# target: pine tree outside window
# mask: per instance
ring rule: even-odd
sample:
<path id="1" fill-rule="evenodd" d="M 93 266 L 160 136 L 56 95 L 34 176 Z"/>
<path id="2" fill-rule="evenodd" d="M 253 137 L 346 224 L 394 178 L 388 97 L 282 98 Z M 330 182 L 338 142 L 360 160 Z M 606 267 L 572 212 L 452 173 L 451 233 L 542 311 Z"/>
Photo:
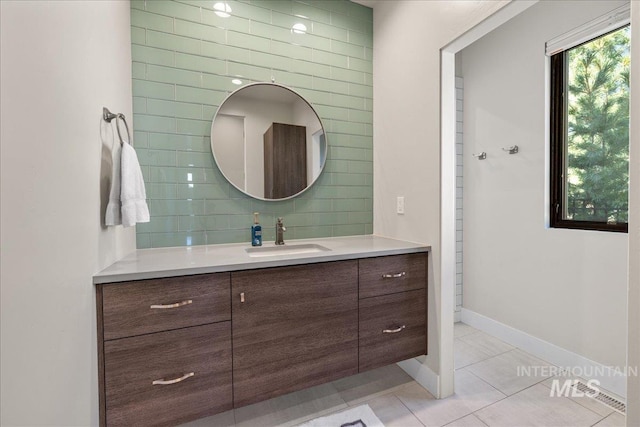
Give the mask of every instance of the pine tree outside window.
<path id="1" fill-rule="evenodd" d="M 629 164 L 629 81 L 630 59 L 630 28 L 628 25 L 582 44 L 551 56 L 551 227 L 627 232 L 628 212 Z"/>

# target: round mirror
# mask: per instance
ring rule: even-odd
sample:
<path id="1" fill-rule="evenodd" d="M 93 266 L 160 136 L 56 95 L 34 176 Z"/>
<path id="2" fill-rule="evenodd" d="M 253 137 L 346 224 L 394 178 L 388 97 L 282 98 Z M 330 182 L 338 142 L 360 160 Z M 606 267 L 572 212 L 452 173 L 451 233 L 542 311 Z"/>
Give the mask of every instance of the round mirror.
<path id="1" fill-rule="evenodd" d="M 252 197 L 264 200 L 281 200 L 296 196 L 311 186 L 319 176 L 325 164 L 327 149 L 324 129 L 316 112 L 306 100 L 291 89 L 272 83 L 254 83 L 236 90 L 225 99 L 213 119 L 211 130 L 211 148 L 218 167 L 229 182 L 240 191 Z"/>

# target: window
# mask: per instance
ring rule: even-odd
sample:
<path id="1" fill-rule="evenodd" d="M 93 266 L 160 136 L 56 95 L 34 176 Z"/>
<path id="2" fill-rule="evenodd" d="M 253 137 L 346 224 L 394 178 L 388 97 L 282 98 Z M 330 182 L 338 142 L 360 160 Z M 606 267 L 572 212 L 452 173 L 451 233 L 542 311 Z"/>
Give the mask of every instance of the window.
<path id="1" fill-rule="evenodd" d="M 551 227 L 627 232 L 628 211 L 629 159 L 629 101 L 630 27 L 627 25 L 581 44 L 551 55 L 551 169 Z"/>

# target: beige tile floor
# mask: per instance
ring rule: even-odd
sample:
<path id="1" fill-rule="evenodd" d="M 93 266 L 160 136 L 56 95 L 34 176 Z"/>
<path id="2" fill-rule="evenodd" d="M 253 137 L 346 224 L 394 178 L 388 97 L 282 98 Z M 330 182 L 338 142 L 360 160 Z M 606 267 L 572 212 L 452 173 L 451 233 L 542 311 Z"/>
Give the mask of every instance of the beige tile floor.
<path id="1" fill-rule="evenodd" d="M 518 427 L 523 426 L 572 427 L 576 426 L 621 427 L 625 425 L 624 416 L 588 397 L 577 398 L 549 397 L 553 378 L 517 376 L 516 366 L 544 366 L 549 364 L 465 324 L 457 323 L 455 327 L 455 394 L 447 399 L 436 399 L 397 366 L 393 365 L 360 374 L 327 384 L 290 394 L 183 425 L 183 427 L 250 427 L 295 426 L 306 421 L 364 403 L 368 404 L 386 427 L 424 427 L 436 426 L 459 427 Z"/>

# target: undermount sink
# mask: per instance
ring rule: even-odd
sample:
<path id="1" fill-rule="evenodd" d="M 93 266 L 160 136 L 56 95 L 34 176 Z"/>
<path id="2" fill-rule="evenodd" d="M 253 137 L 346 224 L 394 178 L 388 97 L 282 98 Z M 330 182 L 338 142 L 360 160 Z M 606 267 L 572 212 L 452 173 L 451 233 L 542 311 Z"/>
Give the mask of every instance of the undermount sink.
<path id="1" fill-rule="evenodd" d="M 290 245 L 286 244 L 285 245 L 275 246 L 269 246 L 246 248 L 245 250 L 250 257 L 264 257 L 273 256 L 292 255 L 332 251 L 330 249 L 318 244 L 294 244 Z"/>

